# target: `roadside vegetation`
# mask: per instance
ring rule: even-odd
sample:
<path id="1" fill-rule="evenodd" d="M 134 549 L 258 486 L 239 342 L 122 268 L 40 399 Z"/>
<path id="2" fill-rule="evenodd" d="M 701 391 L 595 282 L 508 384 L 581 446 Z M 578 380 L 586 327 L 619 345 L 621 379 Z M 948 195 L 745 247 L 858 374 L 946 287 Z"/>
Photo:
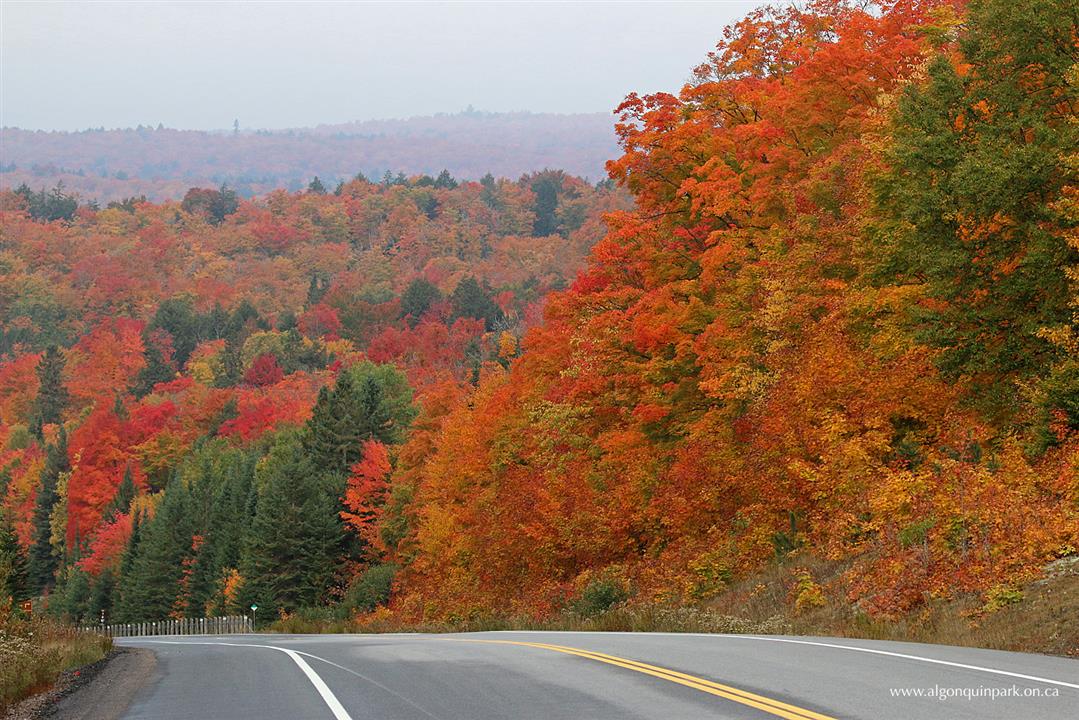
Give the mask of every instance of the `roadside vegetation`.
<path id="1" fill-rule="evenodd" d="M 112 649 L 112 639 L 93 634 L 81 633 L 71 627 L 43 617 L 26 618 L 9 606 L 0 606 L 0 716 L 4 715 L 10 707 L 24 698 L 48 688 L 64 670 L 84 666 L 104 658 Z"/>
<path id="2" fill-rule="evenodd" d="M 595 580 L 554 617 L 501 617 L 479 614 L 442 621 L 407 623 L 385 607 L 363 608 L 353 617 L 342 616 L 340 609 L 308 609 L 284 616 L 267 629 L 285 633 L 470 632 L 512 630 L 774 634 L 841 637 L 930 643 L 1079 657 L 1079 558 L 1058 560 L 1045 567 L 1041 578 L 1025 585 L 1000 586 L 987 593 L 968 593 L 952 597 L 928 597 L 918 611 L 892 618 L 874 616 L 850 601 L 842 591 L 845 574 L 850 571 L 851 562 L 821 560 L 797 553 L 749 577 L 730 584 L 725 590 L 695 606 L 680 606 L 639 599 L 630 585 L 611 577 Z M 390 596 L 387 589 L 385 598 L 368 596 L 380 603 Z"/>

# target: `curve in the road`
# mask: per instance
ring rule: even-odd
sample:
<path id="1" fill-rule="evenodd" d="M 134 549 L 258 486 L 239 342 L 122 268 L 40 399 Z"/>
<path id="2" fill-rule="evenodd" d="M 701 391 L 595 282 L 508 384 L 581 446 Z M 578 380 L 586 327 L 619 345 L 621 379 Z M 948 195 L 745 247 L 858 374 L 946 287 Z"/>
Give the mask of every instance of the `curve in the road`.
<path id="1" fill-rule="evenodd" d="M 339 700 L 322 679 L 301 656 L 301 654 L 321 660 L 321 658 L 289 649 L 270 645 L 244 643 L 181 641 L 148 641 L 157 644 L 180 645 L 209 645 L 239 647 L 248 647 L 277 650 L 286 654 L 293 660 L 312 684 L 334 716 L 335 720 L 353 720 Z"/>
<path id="2" fill-rule="evenodd" d="M 695 676 L 669 669 L 603 653 L 565 646 L 521 641 L 447 638 L 451 641 L 514 645 L 538 648 L 573 655 L 624 668 L 666 680 L 757 709 L 786 720 L 836 720 L 828 716 L 726 685 L 720 684 Z"/>

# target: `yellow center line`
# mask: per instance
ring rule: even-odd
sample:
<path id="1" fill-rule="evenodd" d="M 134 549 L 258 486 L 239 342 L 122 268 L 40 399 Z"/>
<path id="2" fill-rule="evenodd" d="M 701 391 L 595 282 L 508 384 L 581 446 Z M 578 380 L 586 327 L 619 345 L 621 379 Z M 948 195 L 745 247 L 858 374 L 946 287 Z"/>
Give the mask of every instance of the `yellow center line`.
<path id="1" fill-rule="evenodd" d="M 635 671 L 672 682 L 757 709 L 775 716 L 791 720 L 835 720 L 829 716 L 736 688 L 677 671 L 599 652 L 551 644 L 520 641 L 500 640 L 486 640 L 462 638 L 445 638 L 449 640 L 468 642 L 514 645 L 538 648 L 577 656 Z"/>

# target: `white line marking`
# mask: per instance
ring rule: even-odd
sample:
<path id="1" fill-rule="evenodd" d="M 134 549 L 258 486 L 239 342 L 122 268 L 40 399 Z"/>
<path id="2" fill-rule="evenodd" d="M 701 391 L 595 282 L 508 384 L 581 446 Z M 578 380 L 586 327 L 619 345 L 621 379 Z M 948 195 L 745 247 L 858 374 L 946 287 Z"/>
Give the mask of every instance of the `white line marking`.
<path id="1" fill-rule="evenodd" d="M 843 649 L 852 651 L 876 654 L 914 660 L 1013 677 L 1044 683 L 1079 689 L 1079 684 L 980 666 L 942 660 L 907 654 L 848 645 L 781 638 L 746 635 L 725 635 L 721 637 L 801 644 Z"/>
<path id="2" fill-rule="evenodd" d="M 240 643 L 214 642 L 161 641 L 153 640 L 144 640 L 141 642 L 175 645 L 207 645 L 262 648 L 278 650 L 285 653 L 297 664 L 313 685 L 333 714 L 336 720 L 353 720 L 349 714 L 334 694 L 320 677 L 300 655 L 297 651 L 276 646 Z"/>
<path id="3" fill-rule="evenodd" d="M 356 671 L 321 657 L 317 656 L 301 651 L 294 651 L 299 654 L 322 662 L 358 677 L 367 682 L 372 684 L 397 698 L 403 702 L 413 707 L 426 716 L 436 720 L 440 720 L 439 716 L 434 715 L 421 706 L 379 682 L 371 678 Z"/>
<path id="4" fill-rule="evenodd" d="M 550 631 L 511 631 L 493 631 L 497 633 L 555 635 L 564 634 L 609 635 L 619 634 L 632 635 L 659 635 L 671 637 L 700 637 L 742 639 L 809 645 L 889 656 L 973 670 L 1023 679 L 1060 686 L 1079 689 L 1079 684 L 980 666 L 894 652 L 841 644 L 773 637 L 729 634 L 685 633 L 610 633 L 586 631 L 570 631 L 566 632 Z"/>

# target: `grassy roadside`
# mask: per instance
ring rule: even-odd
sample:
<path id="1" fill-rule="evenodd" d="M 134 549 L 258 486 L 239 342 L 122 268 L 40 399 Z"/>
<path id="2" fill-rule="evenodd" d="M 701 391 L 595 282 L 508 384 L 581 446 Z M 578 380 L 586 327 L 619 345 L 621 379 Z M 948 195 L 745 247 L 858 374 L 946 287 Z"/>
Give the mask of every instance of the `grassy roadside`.
<path id="1" fill-rule="evenodd" d="M 696 606 L 680 607 L 646 604 L 631 600 L 594 612 L 567 612 L 550 618 L 477 618 L 456 622 L 408 624 L 384 608 L 351 620 L 330 617 L 319 611 L 301 612 L 275 622 L 269 630 L 286 633 L 401 632 L 456 632 L 505 630 L 628 631 L 779 634 L 812 635 L 921 642 L 1079 657 L 1079 557 L 1060 561 L 1047 567 L 1043 578 L 1022 587 L 986 596 L 975 594 L 932 600 L 914 613 L 898 619 L 871 618 L 847 601 L 841 590 L 846 564 L 800 557 L 799 563 L 775 564 L 750 577 L 732 584 L 726 591 Z"/>
<path id="2" fill-rule="evenodd" d="M 72 628 L 41 617 L 25 619 L 0 606 L 0 717 L 4 716 L 9 708 L 24 698 L 48 688 L 64 670 L 89 664 L 104 658 L 112 648 L 111 639 L 92 634 L 79 633 Z"/>

